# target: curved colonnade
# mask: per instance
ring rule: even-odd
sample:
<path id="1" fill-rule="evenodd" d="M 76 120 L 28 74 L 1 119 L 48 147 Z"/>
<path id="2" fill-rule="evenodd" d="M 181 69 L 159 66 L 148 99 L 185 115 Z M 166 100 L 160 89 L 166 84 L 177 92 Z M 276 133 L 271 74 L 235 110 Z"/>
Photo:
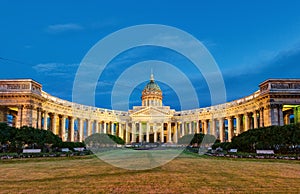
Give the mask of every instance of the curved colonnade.
<path id="1" fill-rule="evenodd" d="M 282 125 L 291 123 L 296 123 L 300 121 L 300 79 L 273 79 L 267 80 L 259 85 L 258 91 L 246 97 L 227 103 L 209 107 L 190 110 L 176 111 L 167 106 L 155 107 L 157 106 L 138 106 L 128 111 L 118 111 L 105 109 L 82 105 L 63 100 L 53 96 L 47 93 L 42 90 L 42 85 L 30 79 L 18 79 L 14 80 L 0 80 L 0 122 L 6 122 L 14 127 L 29 126 L 46 130 L 50 130 L 54 133 L 59 135 L 64 141 L 83 141 L 84 138 L 94 133 L 104 133 L 116 135 L 124 139 L 127 143 L 134 142 L 152 142 L 177 143 L 178 139 L 186 134 L 201 133 L 210 134 L 214 135 L 223 142 L 230 141 L 232 137 L 250 129 L 267 126 L 276 125 Z"/>

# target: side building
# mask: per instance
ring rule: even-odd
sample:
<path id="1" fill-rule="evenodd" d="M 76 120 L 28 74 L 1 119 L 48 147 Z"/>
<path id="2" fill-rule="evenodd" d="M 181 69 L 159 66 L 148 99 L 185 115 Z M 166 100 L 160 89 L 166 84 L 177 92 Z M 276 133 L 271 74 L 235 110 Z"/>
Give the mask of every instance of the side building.
<path id="1" fill-rule="evenodd" d="M 65 141 L 83 141 L 84 138 L 94 133 L 103 133 L 116 135 L 124 139 L 127 143 L 134 142 L 152 142 L 177 143 L 178 139 L 187 134 L 202 133 L 214 135 L 223 142 L 226 141 L 231 141 L 232 137 L 250 129 L 274 125 L 282 125 L 300 122 L 300 79 L 269 79 L 260 84 L 258 91 L 246 97 L 230 102 L 218 105 L 202 108 L 189 110 L 179 111 L 172 109 L 168 106 L 163 106 L 163 100 L 162 91 L 155 81 L 152 74 L 150 80 L 142 92 L 142 102 L 141 106 L 135 106 L 132 110 L 124 111 L 111 110 L 78 104 L 55 97 L 47 93 L 42 90 L 42 85 L 33 80 L 29 79 L 0 80 L 0 122 L 5 122 L 14 127 L 29 126 L 45 130 L 49 130 L 58 135 Z"/>

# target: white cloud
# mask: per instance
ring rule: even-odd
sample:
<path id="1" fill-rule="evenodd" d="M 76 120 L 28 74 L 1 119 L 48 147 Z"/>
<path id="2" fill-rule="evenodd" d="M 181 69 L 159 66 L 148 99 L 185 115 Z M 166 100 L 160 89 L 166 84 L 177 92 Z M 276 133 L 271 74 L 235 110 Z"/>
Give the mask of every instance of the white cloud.
<path id="1" fill-rule="evenodd" d="M 68 75 L 76 70 L 78 66 L 78 64 L 73 64 L 55 63 L 40 63 L 42 64 L 38 64 L 32 67 L 36 72 L 44 74 L 50 76 L 63 76 Z"/>
<path id="2" fill-rule="evenodd" d="M 55 63 L 47 63 L 45 64 L 38 64 L 34 66 L 33 65 L 33 69 L 39 72 L 51 72 L 51 71 L 56 69 L 59 64 Z"/>
<path id="3" fill-rule="evenodd" d="M 59 24 L 49 25 L 47 28 L 47 32 L 54 33 L 59 33 L 69 31 L 76 31 L 84 29 L 82 28 L 84 27 L 78 24 L 72 23 L 67 23 L 65 24 Z"/>

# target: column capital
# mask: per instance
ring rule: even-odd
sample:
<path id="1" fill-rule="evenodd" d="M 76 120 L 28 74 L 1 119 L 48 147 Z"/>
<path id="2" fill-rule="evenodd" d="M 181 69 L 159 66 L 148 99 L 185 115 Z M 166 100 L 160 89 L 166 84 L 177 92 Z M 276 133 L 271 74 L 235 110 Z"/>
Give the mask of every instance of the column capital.
<path id="1" fill-rule="evenodd" d="M 254 113 L 252 112 L 246 112 L 245 115 L 249 117 Z"/>
<path id="2" fill-rule="evenodd" d="M 234 118 L 234 116 L 227 116 L 226 118 L 229 120 L 233 120 Z"/>
<path id="3" fill-rule="evenodd" d="M 271 104 L 270 107 L 273 108 L 282 108 L 284 106 L 281 104 L 277 103 L 275 104 Z"/>
<path id="4" fill-rule="evenodd" d="M 25 106 L 23 105 L 18 105 L 17 108 L 19 109 L 21 109 Z"/>
<path id="5" fill-rule="evenodd" d="M 34 105 L 28 104 L 22 106 L 26 109 L 34 109 Z"/>
<path id="6" fill-rule="evenodd" d="M 235 118 L 241 119 L 239 118 L 241 118 L 243 114 L 238 114 L 234 116 L 236 117 Z"/>
<path id="7" fill-rule="evenodd" d="M 42 112 L 44 110 L 40 107 L 36 107 L 36 111 L 37 110 Z"/>
<path id="8" fill-rule="evenodd" d="M 63 119 L 65 119 L 69 116 L 65 115 L 59 114 L 59 117 Z"/>
<path id="9" fill-rule="evenodd" d="M 272 108 L 272 104 L 268 104 L 264 107 L 267 111 L 268 110 Z"/>
<path id="10" fill-rule="evenodd" d="M 48 113 L 52 116 L 58 116 L 58 114 L 53 112 Z"/>

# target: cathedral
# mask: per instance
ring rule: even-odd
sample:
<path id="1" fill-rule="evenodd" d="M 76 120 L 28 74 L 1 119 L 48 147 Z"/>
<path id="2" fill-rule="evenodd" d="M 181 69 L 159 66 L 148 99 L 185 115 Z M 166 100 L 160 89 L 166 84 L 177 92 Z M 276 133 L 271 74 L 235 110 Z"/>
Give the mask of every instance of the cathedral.
<path id="1" fill-rule="evenodd" d="M 196 109 L 177 111 L 167 106 L 163 106 L 163 92 L 155 80 L 152 73 L 149 81 L 142 91 L 141 98 L 141 106 L 134 106 L 132 110 L 124 111 L 113 110 L 83 105 L 58 98 L 44 91 L 41 84 L 31 79 L 22 79 L 0 80 L 0 122 L 5 122 L 18 128 L 22 126 L 28 126 L 45 130 L 50 130 L 55 134 L 59 135 L 64 141 L 82 141 L 87 137 L 95 133 L 102 133 L 115 135 L 125 140 L 126 143 L 130 143 L 147 142 L 151 143 L 159 142 L 163 143 L 176 144 L 181 137 L 188 134 L 202 133 L 213 135 L 222 142 L 226 141 L 230 142 L 233 137 L 245 131 L 255 128 L 276 125 L 281 126 L 287 124 L 300 122 L 300 79 L 269 79 L 261 83 L 258 90 L 246 97 L 222 104 L 206 107 L 200 107 Z"/>
<path id="2" fill-rule="evenodd" d="M 133 107 L 133 110 L 129 110 L 129 115 L 133 124 L 133 133 L 138 135 L 137 139 L 134 135 L 132 138 L 134 142 L 159 142 L 177 142 L 177 132 L 175 136 L 174 127 L 175 129 L 175 123 L 171 123 L 175 113 L 175 110 L 171 110 L 169 106 L 163 106 L 162 102 L 163 98 L 162 92 L 159 86 L 155 82 L 153 74 L 151 74 L 150 81 L 145 87 L 142 92 L 142 106 Z"/>

